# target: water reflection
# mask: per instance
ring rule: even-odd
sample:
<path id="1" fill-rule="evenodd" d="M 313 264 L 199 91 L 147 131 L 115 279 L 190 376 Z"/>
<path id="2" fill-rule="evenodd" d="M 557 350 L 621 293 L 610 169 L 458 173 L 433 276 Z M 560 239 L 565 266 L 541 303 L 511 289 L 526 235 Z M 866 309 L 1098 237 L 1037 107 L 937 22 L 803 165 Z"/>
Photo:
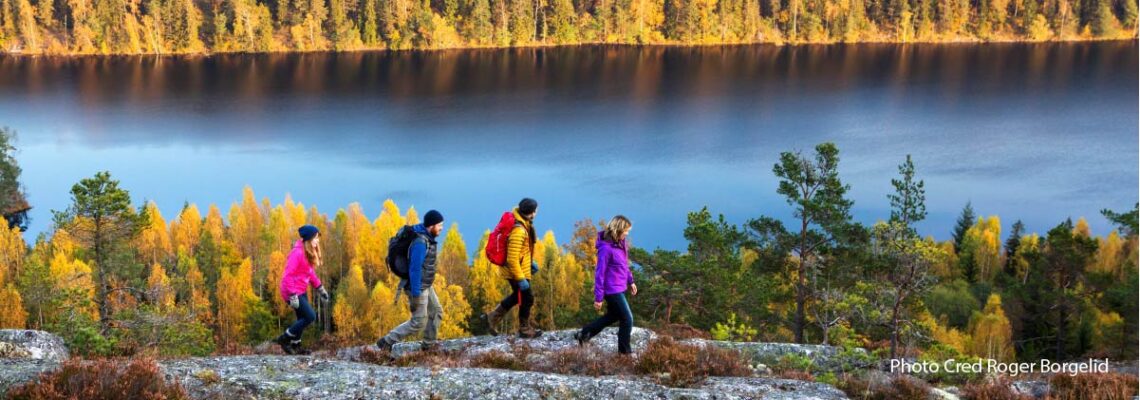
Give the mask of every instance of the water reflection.
<path id="1" fill-rule="evenodd" d="M 277 199 L 286 190 L 301 198 L 295 184 L 280 183 L 286 159 L 319 159 L 323 168 L 311 179 L 312 201 L 329 208 L 393 195 L 406 202 L 482 197 L 496 203 L 499 193 L 475 183 L 482 177 L 516 173 L 550 197 L 577 204 L 548 221 L 563 233 L 573 219 L 636 207 L 659 222 L 660 233 L 642 230 L 653 244 L 676 247 L 686 211 L 706 203 L 739 219 L 782 210 L 769 172 L 778 152 L 836 140 L 843 151 L 844 175 L 853 185 L 858 216 L 868 222 L 883 216 L 893 166 L 910 152 L 928 181 L 931 216 L 926 232 L 943 238 L 959 206 L 971 199 L 983 212 L 1024 219 L 1041 232 L 1068 215 L 1096 216 L 1101 207 L 1123 208 L 1135 202 L 1137 151 L 1137 42 L 1074 43 L 1070 44 L 746 46 L 688 48 L 587 46 L 559 48 L 317 54 L 223 55 L 208 57 L 0 57 L 0 123 L 20 130 L 24 165 L 57 172 L 26 182 L 41 212 L 61 207 L 67 184 L 102 167 L 144 183 L 133 188 L 145 197 L 173 199 L 163 208 L 176 209 L 183 200 L 229 202 L 246 182 Z M 212 182 L 166 189 L 158 182 L 172 178 Z M 344 180 L 349 176 L 375 188 L 346 190 Z M 453 207 L 476 216 L 475 205 L 456 201 Z M 222 168 L 238 163 L 250 166 L 238 172 Z M 137 149 L 160 158 L 152 165 Z M 202 163 L 221 165 L 195 172 Z M 54 155 L 69 155 L 63 164 Z"/>

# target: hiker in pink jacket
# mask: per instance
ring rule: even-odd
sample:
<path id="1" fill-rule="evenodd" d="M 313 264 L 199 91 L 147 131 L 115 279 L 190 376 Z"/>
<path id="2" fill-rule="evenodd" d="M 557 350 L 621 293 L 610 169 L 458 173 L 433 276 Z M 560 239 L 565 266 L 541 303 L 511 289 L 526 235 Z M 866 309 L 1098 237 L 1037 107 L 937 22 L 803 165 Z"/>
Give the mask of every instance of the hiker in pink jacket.
<path id="1" fill-rule="evenodd" d="M 316 288 L 322 301 L 326 303 L 329 301 L 329 294 L 314 271 L 316 267 L 321 265 L 321 251 L 319 230 L 315 226 L 305 225 L 298 229 L 301 240 L 297 241 L 292 250 L 288 256 L 280 285 L 280 292 L 283 299 L 294 309 L 297 316 L 297 321 L 289 327 L 275 340 L 286 354 L 307 354 L 300 346 L 303 330 L 316 319 L 315 313 L 310 305 L 306 294 L 310 285 Z"/>

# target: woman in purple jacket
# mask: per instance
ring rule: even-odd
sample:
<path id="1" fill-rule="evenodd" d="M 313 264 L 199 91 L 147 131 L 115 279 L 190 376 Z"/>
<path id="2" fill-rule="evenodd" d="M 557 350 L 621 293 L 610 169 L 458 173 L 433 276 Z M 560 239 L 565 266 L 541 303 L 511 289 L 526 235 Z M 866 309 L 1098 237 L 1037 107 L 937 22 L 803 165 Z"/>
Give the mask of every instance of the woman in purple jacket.
<path id="1" fill-rule="evenodd" d="M 610 220 L 603 231 L 599 232 L 596 242 L 597 256 L 594 291 L 595 302 L 594 306 L 596 310 L 601 311 L 604 298 L 606 306 L 606 313 L 581 329 L 574 337 L 581 346 L 614 322 L 620 322 L 618 334 L 618 351 L 623 354 L 631 354 L 630 336 L 633 324 L 633 316 L 625 295 L 628 288 L 632 296 L 637 294 L 637 288 L 633 281 L 628 256 L 627 237 L 632 227 L 630 220 L 622 215 L 617 215 Z"/>

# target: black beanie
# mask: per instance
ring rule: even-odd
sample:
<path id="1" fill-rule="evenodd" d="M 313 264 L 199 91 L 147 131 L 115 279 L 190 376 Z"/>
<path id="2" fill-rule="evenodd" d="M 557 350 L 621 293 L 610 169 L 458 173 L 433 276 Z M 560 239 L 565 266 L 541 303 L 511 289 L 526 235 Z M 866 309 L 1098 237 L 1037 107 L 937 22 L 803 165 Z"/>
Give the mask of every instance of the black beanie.
<path id="1" fill-rule="evenodd" d="M 423 219 L 423 226 L 428 227 L 435 225 L 444 221 L 442 214 L 436 210 L 429 210 L 425 215 Z"/>
<path id="2" fill-rule="evenodd" d="M 524 215 L 528 215 L 536 211 L 538 205 L 537 201 L 531 198 L 523 198 L 519 203 L 518 207 L 520 214 Z"/>
<path id="3" fill-rule="evenodd" d="M 305 241 L 309 241 L 319 233 L 318 228 L 312 225 L 304 225 L 298 229 L 299 236 Z"/>

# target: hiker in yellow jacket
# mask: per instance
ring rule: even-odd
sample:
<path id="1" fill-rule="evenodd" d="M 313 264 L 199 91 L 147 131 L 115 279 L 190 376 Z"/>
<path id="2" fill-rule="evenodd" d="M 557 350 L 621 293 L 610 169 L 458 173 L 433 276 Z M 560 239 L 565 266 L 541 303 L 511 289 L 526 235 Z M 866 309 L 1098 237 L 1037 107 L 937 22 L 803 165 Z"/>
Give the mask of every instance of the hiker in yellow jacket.
<path id="1" fill-rule="evenodd" d="M 483 315 L 492 334 L 497 335 L 497 328 L 506 312 L 518 304 L 519 331 L 519 338 L 535 338 L 540 336 L 543 332 L 534 328 L 530 315 L 534 300 L 530 283 L 532 276 L 539 269 L 533 259 L 534 246 L 536 239 L 533 221 L 536 215 L 538 204 L 536 200 L 525 197 L 513 211 L 515 223 L 508 236 L 505 260 L 500 269 L 500 276 L 509 281 L 513 293 L 508 294 L 491 313 Z"/>

